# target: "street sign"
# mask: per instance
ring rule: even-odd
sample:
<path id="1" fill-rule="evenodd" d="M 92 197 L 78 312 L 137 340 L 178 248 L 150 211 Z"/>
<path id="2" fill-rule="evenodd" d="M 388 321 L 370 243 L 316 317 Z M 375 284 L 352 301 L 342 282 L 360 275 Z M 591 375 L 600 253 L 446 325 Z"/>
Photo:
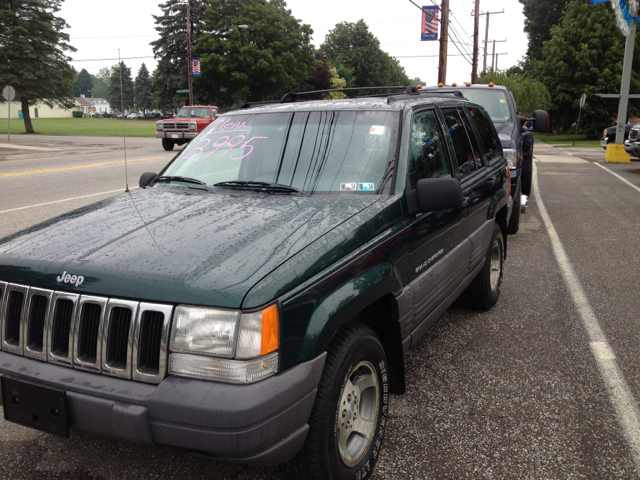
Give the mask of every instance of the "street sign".
<path id="1" fill-rule="evenodd" d="M 577 124 L 573 124 L 572 126 L 576 125 L 576 131 L 575 129 L 574 136 L 573 147 L 575 147 L 575 145 L 577 133 L 579 126 L 581 114 L 583 108 L 586 102 L 586 98 L 587 98 L 586 94 L 581 95 L 580 104 L 580 109 Z"/>
<path id="2" fill-rule="evenodd" d="M 584 106 L 586 102 L 586 98 L 587 98 L 586 94 L 583 94 L 580 101 L 580 108 L 582 109 Z"/>
<path id="3" fill-rule="evenodd" d="M 189 90 L 187 89 L 183 89 L 179 90 L 176 90 L 176 93 L 189 93 Z"/>
<path id="4" fill-rule="evenodd" d="M 13 101 L 15 97 L 15 92 L 14 88 L 10 86 L 7 86 L 3 89 L 2 94 L 6 101 Z"/>

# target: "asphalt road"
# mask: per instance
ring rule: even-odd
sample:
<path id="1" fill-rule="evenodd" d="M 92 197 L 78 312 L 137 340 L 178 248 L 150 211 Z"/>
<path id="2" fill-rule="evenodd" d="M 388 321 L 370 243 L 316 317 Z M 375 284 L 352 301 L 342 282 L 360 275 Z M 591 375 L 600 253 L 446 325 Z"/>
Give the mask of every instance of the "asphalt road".
<path id="1" fill-rule="evenodd" d="M 388 432 L 374 479 L 496 479 L 517 478 L 628 479 L 640 477 L 640 418 L 637 401 L 640 397 L 640 330 L 638 326 L 640 271 L 640 161 L 629 164 L 605 164 L 602 149 L 554 149 L 537 143 L 535 165 L 538 191 L 530 196 L 528 212 L 522 217 L 520 233 L 509 238 L 505 278 L 501 299 L 491 312 L 477 313 L 455 304 L 405 358 L 408 380 L 407 394 L 392 397 Z M 122 138 L 12 137 L 12 141 L 52 150 L 11 150 L 0 144 L 0 237 L 59 214 L 123 191 L 125 175 L 122 162 Z M 66 440 L 0 421 L 0 478 L 7 479 L 206 479 L 278 479 L 277 469 L 244 467 L 126 443 L 76 431 Z M 171 158 L 155 139 L 127 139 L 129 165 L 129 185 L 134 187 L 141 172 L 158 170 Z"/>

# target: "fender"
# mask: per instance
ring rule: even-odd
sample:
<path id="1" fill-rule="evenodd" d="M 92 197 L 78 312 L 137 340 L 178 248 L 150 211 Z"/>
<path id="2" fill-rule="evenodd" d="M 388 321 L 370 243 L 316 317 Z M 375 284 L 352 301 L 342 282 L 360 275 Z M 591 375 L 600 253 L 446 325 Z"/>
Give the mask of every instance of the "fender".
<path id="1" fill-rule="evenodd" d="M 338 268 L 319 276 L 294 295 L 281 301 L 281 369 L 287 368 L 294 364 L 314 358 L 326 350 L 335 332 L 343 325 L 352 320 L 364 309 L 385 295 L 397 296 L 402 290 L 401 281 L 397 272 L 396 264 L 405 260 L 405 235 L 402 229 L 355 255 Z M 389 318 L 389 322 L 398 321 L 396 316 Z"/>

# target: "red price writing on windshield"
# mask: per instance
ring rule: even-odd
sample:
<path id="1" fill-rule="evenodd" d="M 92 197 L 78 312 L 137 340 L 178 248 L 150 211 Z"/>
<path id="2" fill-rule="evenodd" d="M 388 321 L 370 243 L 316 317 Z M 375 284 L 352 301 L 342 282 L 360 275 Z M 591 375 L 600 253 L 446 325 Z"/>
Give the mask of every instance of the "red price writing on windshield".
<path id="1" fill-rule="evenodd" d="M 209 145 L 215 148 L 204 158 L 207 159 L 222 149 L 223 149 L 222 153 L 217 157 L 217 161 L 221 159 L 235 148 L 237 147 L 241 150 L 249 148 L 248 152 L 241 156 L 237 157 L 230 156 L 230 160 L 240 160 L 247 157 L 253 153 L 255 147 L 250 143 L 259 139 L 266 139 L 269 137 L 255 136 L 246 141 L 246 136 L 240 135 L 232 137 L 224 135 L 212 143 L 211 139 L 207 138 L 202 139 L 199 143 L 204 145 L 199 147 L 195 147 L 193 151 L 197 154 L 190 157 L 182 157 L 182 159 L 189 160 L 194 158 L 194 164 L 200 160 L 200 156 Z"/>

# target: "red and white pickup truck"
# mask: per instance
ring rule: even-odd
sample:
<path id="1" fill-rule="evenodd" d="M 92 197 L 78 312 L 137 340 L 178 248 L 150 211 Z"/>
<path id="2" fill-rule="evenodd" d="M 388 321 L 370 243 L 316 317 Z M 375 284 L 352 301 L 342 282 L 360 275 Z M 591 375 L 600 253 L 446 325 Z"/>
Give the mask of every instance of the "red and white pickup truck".
<path id="1" fill-rule="evenodd" d="M 194 106 L 183 106 L 179 112 L 173 119 L 161 120 L 156 123 L 156 138 L 161 138 L 163 148 L 168 151 L 173 150 L 175 144 L 180 146 L 188 142 L 195 137 L 221 113 L 217 106 L 206 106 L 196 105 Z"/>

